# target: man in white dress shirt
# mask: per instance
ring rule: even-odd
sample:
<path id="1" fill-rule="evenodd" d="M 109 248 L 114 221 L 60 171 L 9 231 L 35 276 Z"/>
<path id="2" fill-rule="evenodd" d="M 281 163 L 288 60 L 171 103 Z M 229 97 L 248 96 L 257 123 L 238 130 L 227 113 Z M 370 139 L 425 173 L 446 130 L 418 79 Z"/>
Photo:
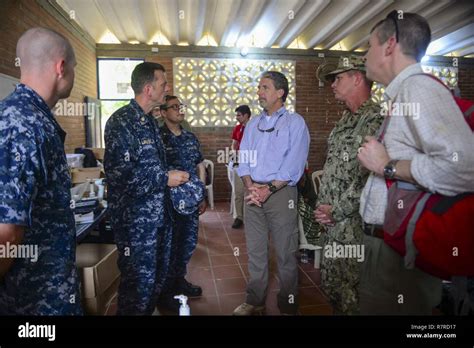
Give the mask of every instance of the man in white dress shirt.
<path id="1" fill-rule="evenodd" d="M 385 93 L 392 111 L 385 121 L 383 143 L 372 137 L 366 137 L 366 143 L 360 148 L 358 157 L 362 165 L 372 172 L 361 195 L 360 212 L 366 225 L 364 241 L 366 259 L 362 267 L 360 289 L 360 300 L 361 314 L 431 315 L 433 308 L 441 301 L 441 280 L 418 269 L 406 269 L 402 257 L 383 242 L 381 231 L 387 207 L 387 191 L 386 178 L 404 181 L 420 186 L 425 190 L 449 196 L 474 191 L 474 136 L 448 89 L 428 76 L 423 76 L 420 62 L 431 39 L 430 27 L 424 18 L 417 14 L 394 11 L 372 28 L 366 57 L 367 77 L 386 86 Z"/>

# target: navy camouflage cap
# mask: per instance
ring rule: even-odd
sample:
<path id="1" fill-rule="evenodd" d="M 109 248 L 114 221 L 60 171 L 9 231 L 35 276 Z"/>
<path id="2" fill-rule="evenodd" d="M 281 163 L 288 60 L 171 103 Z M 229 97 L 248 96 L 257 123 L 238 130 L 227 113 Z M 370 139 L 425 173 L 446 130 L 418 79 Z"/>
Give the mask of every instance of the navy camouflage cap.
<path id="1" fill-rule="evenodd" d="M 179 186 L 170 188 L 170 194 L 172 203 L 175 210 L 180 214 L 184 215 L 188 215 L 192 214 L 198 210 L 200 203 L 204 200 L 205 196 L 205 186 L 203 182 L 195 175 L 190 175 L 189 181 Z"/>
<path id="2" fill-rule="evenodd" d="M 359 56 L 354 54 L 347 56 L 341 56 L 336 70 L 330 72 L 325 75 L 327 81 L 333 78 L 338 74 L 348 71 L 353 70 L 358 70 L 364 72 L 366 71 L 365 62 L 363 56 Z"/>

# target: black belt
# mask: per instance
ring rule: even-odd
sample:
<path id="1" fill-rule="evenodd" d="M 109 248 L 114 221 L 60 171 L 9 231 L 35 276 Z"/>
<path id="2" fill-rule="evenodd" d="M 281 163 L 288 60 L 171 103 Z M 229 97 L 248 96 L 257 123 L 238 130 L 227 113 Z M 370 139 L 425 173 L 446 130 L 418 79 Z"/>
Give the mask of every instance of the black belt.
<path id="1" fill-rule="evenodd" d="M 364 222 L 364 234 L 377 238 L 382 239 L 384 239 L 384 235 L 383 226 L 379 225 L 365 224 Z"/>

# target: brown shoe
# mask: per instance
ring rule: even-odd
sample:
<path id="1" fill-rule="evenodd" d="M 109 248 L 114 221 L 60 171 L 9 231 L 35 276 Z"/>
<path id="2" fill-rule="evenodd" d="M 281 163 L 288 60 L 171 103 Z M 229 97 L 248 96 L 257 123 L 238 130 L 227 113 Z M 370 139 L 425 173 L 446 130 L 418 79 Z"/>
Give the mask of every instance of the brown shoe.
<path id="1" fill-rule="evenodd" d="M 262 312 L 265 308 L 264 306 L 254 306 L 247 303 L 243 303 L 236 308 L 233 313 L 234 316 L 250 316 L 256 313 Z"/>

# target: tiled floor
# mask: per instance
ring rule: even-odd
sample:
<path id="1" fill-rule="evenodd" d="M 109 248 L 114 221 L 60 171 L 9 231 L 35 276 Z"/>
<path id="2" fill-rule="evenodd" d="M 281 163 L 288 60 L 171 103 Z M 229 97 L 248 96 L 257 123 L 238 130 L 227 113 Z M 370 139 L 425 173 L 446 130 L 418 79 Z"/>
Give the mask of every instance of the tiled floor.
<path id="1" fill-rule="evenodd" d="M 245 301 L 245 291 L 248 280 L 248 273 L 247 266 L 248 260 L 245 241 L 244 229 L 231 229 L 233 220 L 229 212 L 229 205 L 225 203 L 218 203 L 214 210 L 208 210 L 200 219 L 200 225 L 198 245 L 189 265 L 187 279 L 194 284 L 200 285 L 203 289 L 203 297 L 190 299 L 189 303 L 192 315 L 230 315 L 237 306 Z M 300 307 L 299 311 L 301 315 L 332 315 L 332 308 L 318 287 L 320 280 L 319 271 L 313 268 L 312 263 L 299 264 L 299 289 Z M 271 252 L 269 287 L 265 315 L 279 315 L 276 299 L 279 287 L 276 275 L 276 264 Z M 116 308 L 116 299 L 114 299 L 109 307 L 108 315 L 114 315 Z"/>

